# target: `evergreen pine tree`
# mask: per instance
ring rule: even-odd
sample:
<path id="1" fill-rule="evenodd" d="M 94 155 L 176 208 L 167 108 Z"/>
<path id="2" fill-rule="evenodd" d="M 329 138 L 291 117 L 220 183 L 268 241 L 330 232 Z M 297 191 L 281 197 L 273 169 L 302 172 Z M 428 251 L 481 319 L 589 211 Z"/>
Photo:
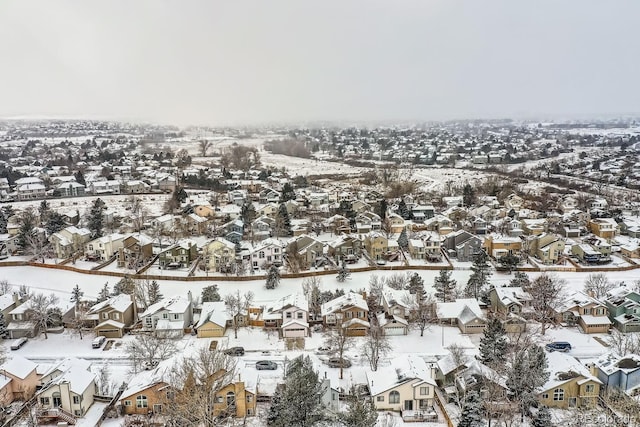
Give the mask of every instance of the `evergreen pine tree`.
<path id="1" fill-rule="evenodd" d="M 241 210 L 241 218 L 245 226 L 251 224 L 256 217 L 257 216 L 255 208 L 252 202 L 248 201 L 247 201 L 242 205 Z"/>
<path id="2" fill-rule="evenodd" d="M 42 200 L 39 207 L 39 212 L 40 220 L 41 224 L 46 224 L 48 221 L 48 216 L 51 212 L 50 207 L 47 201 L 48 200 Z"/>
<path id="3" fill-rule="evenodd" d="M 214 284 L 213 285 L 207 286 L 203 288 L 201 296 L 202 302 L 212 302 L 221 301 L 221 298 L 218 290 L 218 286 Z"/>
<path id="4" fill-rule="evenodd" d="M 163 296 L 160 291 L 160 287 L 157 281 L 153 280 L 150 285 L 148 289 L 148 299 L 149 305 L 155 304 L 156 303 L 160 301 L 163 297 Z"/>
<path id="5" fill-rule="evenodd" d="M 523 417 L 527 407 L 535 401 L 535 390 L 545 384 L 549 377 L 549 373 L 547 369 L 548 364 L 544 350 L 540 346 L 534 345 L 518 349 L 508 367 L 506 385 L 509 389 L 508 393 L 511 400 L 517 402 L 520 407 L 521 413 Z"/>
<path id="6" fill-rule="evenodd" d="M 412 219 L 412 214 L 408 207 L 407 206 L 404 200 L 401 200 L 398 205 L 398 213 L 403 219 L 408 220 Z"/>
<path id="7" fill-rule="evenodd" d="M 473 263 L 471 267 L 472 274 L 470 276 L 465 291 L 466 297 L 477 299 L 482 296 L 486 286 L 487 285 L 492 274 L 488 261 L 488 257 L 485 251 L 481 251 L 473 256 Z"/>
<path id="8" fill-rule="evenodd" d="M 0 338 L 5 338 L 7 335 L 8 334 L 6 326 L 6 322 L 3 314 L 1 310 L 0 313 Z"/>
<path id="9" fill-rule="evenodd" d="M 435 297 L 437 301 L 444 302 L 454 302 L 456 295 L 456 286 L 457 284 L 455 280 L 451 279 L 451 270 L 440 270 L 439 274 L 434 280 Z"/>
<path id="10" fill-rule="evenodd" d="M 378 214 L 379 215 L 381 220 L 383 220 L 386 218 L 387 214 L 388 204 L 385 198 L 380 201 L 379 211 Z"/>
<path id="11" fill-rule="evenodd" d="M 484 331 L 479 346 L 481 361 L 489 366 L 499 366 L 505 363 L 506 357 L 507 343 L 506 332 L 502 323 L 499 319 L 493 318 L 489 323 L 487 327 Z"/>
<path id="12" fill-rule="evenodd" d="M 351 274 L 347 266 L 345 261 L 342 261 L 341 265 L 338 270 L 337 280 L 342 283 L 342 282 L 346 281 L 346 280 L 350 275 Z"/>
<path id="13" fill-rule="evenodd" d="M 403 229 L 398 238 L 397 243 L 398 241 L 398 246 L 404 250 L 408 250 L 409 245 L 409 241 L 407 235 L 406 229 Z"/>
<path id="14" fill-rule="evenodd" d="M 289 183 L 288 182 L 283 185 L 281 193 L 280 200 L 278 200 L 282 203 L 290 200 L 294 200 L 296 197 L 293 186 Z"/>
<path id="15" fill-rule="evenodd" d="M 464 402 L 458 427 L 479 427 L 483 426 L 482 415 L 483 408 L 482 407 L 482 403 L 476 391 L 472 391 L 468 393 Z"/>
<path id="16" fill-rule="evenodd" d="M 72 291 L 71 301 L 75 304 L 76 308 L 78 306 L 84 293 L 80 288 L 78 284 L 76 284 Z"/>
<path id="17" fill-rule="evenodd" d="M 7 219 L 3 210 L 0 210 L 0 234 L 6 234 L 7 232 Z"/>
<path id="18" fill-rule="evenodd" d="M 126 276 L 119 281 L 115 284 L 112 292 L 112 296 L 116 296 L 120 294 L 127 294 L 132 295 L 135 290 L 135 284 L 133 280 Z"/>
<path id="19" fill-rule="evenodd" d="M 100 291 L 97 300 L 98 304 L 100 302 L 106 301 L 110 297 L 110 293 L 108 283 L 105 283 L 103 287 Z"/>
<path id="20" fill-rule="evenodd" d="M 463 205 L 468 208 L 475 204 L 475 191 L 473 187 L 468 183 L 466 183 L 463 188 Z"/>
<path id="21" fill-rule="evenodd" d="M 268 426 L 283 427 L 295 426 L 300 427 L 308 427 L 315 426 L 323 420 L 324 416 L 321 398 L 323 391 L 317 372 L 313 370 L 313 364 L 308 356 L 301 356 L 287 363 L 286 370 L 285 382 L 281 387 L 281 394 L 272 400 L 267 422 Z"/>
<path id="22" fill-rule="evenodd" d="M 547 406 L 541 406 L 536 413 L 532 420 L 532 427 L 551 427 L 552 425 L 551 414 Z"/>
<path id="23" fill-rule="evenodd" d="M 410 277 L 409 282 L 407 288 L 409 290 L 410 294 L 418 294 L 424 292 L 424 282 L 422 278 L 419 273 L 413 273 Z"/>
<path id="24" fill-rule="evenodd" d="M 278 236 L 287 236 L 291 235 L 291 225 L 289 215 L 286 208 L 286 206 L 283 202 L 279 207 L 278 211 L 276 215 L 276 221 L 275 226 Z"/>
<path id="25" fill-rule="evenodd" d="M 359 396 L 355 389 L 352 389 L 347 398 L 347 408 L 345 412 L 340 412 L 338 417 L 342 425 L 346 427 L 375 427 L 377 423 L 378 414 L 374 404 L 371 398 L 364 396 Z"/>
<path id="26" fill-rule="evenodd" d="M 275 265 L 271 265 L 271 266 L 268 271 L 266 283 L 266 288 L 269 289 L 274 289 L 279 285 L 280 279 L 280 273 L 278 267 Z"/>
<path id="27" fill-rule="evenodd" d="M 78 170 L 74 175 L 76 182 L 85 186 L 86 186 L 86 182 L 83 174 L 82 171 Z"/>
<path id="28" fill-rule="evenodd" d="M 45 228 L 49 236 L 53 234 L 58 232 L 66 227 L 65 217 L 57 212 L 53 211 L 48 214 L 46 223 Z"/>
<path id="29" fill-rule="evenodd" d="M 94 201 L 94 202 L 89 212 L 88 218 L 88 222 L 87 226 L 91 232 L 93 238 L 98 238 L 103 236 L 104 219 L 103 216 L 106 206 L 104 202 L 99 198 Z"/>

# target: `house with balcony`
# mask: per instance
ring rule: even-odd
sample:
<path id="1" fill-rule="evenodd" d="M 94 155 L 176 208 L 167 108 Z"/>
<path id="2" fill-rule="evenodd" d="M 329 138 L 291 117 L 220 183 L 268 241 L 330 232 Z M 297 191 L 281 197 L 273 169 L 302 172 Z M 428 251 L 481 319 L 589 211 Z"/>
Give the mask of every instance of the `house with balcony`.
<path id="1" fill-rule="evenodd" d="M 85 195 L 85 185 L 79 183 L 74 181 L 62 183 L 57 186 L 55 190 L 61 197 L 76 197 Z"/>
<path id="2" fill-rule="evenodd" d="M 118 251 L 118 266 L 137 270 L 143 266 L 153 258 L 153 238 L 143 233 L 135 233 L 124 238 L 122 247 Z"/>
<path id="3" fill-rule="evenodd" d="M 85 244 L 85 255 L 99 261 L 105 261 L 117 255 L 119 250 L 124 246 L 125 235 L 117 233 L 112 233 L 102 237 L 92 240 Z"/>
<path id="4" fill-rule="evenodd" d="M 437 421 L 438 417 L 433 407 L 435 396 L 436 383 L 433 377 L 434 373 L 432 368 L 421 358 L 411 353 L 393 358 L 389 365 L 381 367 L 376 371 L 367 371 L 366 375 L 369 388 L 375 408 L 379 411 L 391 411 L 400 412 L 406 421 Z"/>
<path id="5" fill-rule="evenodd" d="M 122 338 L 125 332 L 136 320 L 136 314 L 132 296 L 127 294 L 120 294 L 94 305 L 88 310 L 86 315 L 87 321 L 91 323 L 97 336 L 104 336 L 108 338 Z"/>
<path id="6" fill-rule="evenodd" d="M 160 252 L 158 259 L 160 268 L 163 269 L 170 269 L 187 268 L 195 261 L 198 256 L 198 252 L 196 242 L 189 240 L 184 240 Z"/>
<path id="7" fill-rule="evenodd" d="M 591 244 L 587 243 L 582 243 L 580 244 L 575 244 L 571 246 L 571 253 L 581 262 L 587 264 L 592 264 L 607 263 L 611 261 L 610 255 L 611 251 L 610 246 L 606 247 L 605 246 L 595 247 Z"/>
<path id="8" fill-rule="evenodd" d="M 55 253 L 57 258 L 64 259 L 68 258 L 74 254 L 83 250 L 86 243 L 90 241 L 91 237 L 91 234 L 89 230 L 85 228 L 78 228 L 74 226 L 70 226 L 52 234 L 49 238 L 52 248 Z"/>
<path id="9" fill-rule="evenodd" d="M 483 247 L 488 254 L 495 259 L 498 259 L 507 255 L 519 255 L 522 249 L 522 243 L 521 238 L 494 234 L 490 234 L 484 238 Z"/>
<path id="10" fill-rule="evenodd" d="M 342 235 L 328 244 L 328 256 L 332 258 L 337 265 L 343 262 L 341 261 L 354 262 L 360 257 L 362 249 L 362 241 L 354 235 Z"/>
<path id="11" fill-rule="evenodd" d="M 612 323 L 608 316 L 609 314 L 606 305 L 585 293 L 580 291 L 575 291 L 564 297 L 562 303 L 557 310 L 557 321 L 573 325 L 577 325 L 583 332 L 588 334 L 595 333 L 606 333 L 610 328 Z"/>
<path id="12" fill-rule="evenodd" d="M 308 302 L 304 295 L 297 293 L 293 293 L 282 298 L 272 304 L 263 311 L 263 315 L 265 328 L 274 328 L 278 329 L 282 338 L 296 338 L 309 336 L 309 317 Z"/>
<path id="13" fill-rule="evenodd" d="M 139 315 L 143 330 L 154 332 L 157 336 L 178 338 L 183 336 L 186 330 L 192 323 L 193 317 L 192 304 L 189 291 L 189 297 L 175 296 L 171 298 L 166 298 L 148 307 L 144 312 Z"/>
<path id="14" fill-rule="evenodd" d="M 300 265 L 301 269 L 307 269 L 311 266 L 314 266 L 325 258 L 323 257 L 324 249 L 324 243 L 309 235 L 303 234 L 291 240 L 286 247 L 286 258 L 293 257 L 297 259 Z"/>
<path id="15" fill-rule="evenodd" d="M 587 223 L 587 227 L 590 232 L 599 237 L 604 239 L 609 240 L 613 239 L 619 232 L 619 227 L 616 221 L 612 218 L 593 218 Z"/>
<path id="16" fill-rule="evenodd" d="M 559 352 L 546 352 L 548 366 L 549 380 L 537 391 L 537 400 L 542 404 L 550 408 L 568 409 L 573 408 L 592 408 L 596 407 L 602 383 L 588 368 L 573 357 L 565 353 Z"/>
<path id="17" fill-rule="evenodd" d="M 18 355 L 12 355 L 0 368 L 0 403 L 7 405 L 17 400 L 28 401 L 34 394 L 39 384 L 39 377 L 37 371 L 37 364 Z"/>
<path id="18" fill-rule="evenodd" d="M 529 256 L 530 255 L 534 256 L 544 264 L 554 264 L 558 262 L 563 255 L 565 247 L 565 241 L 554 234 L 546 233 L 542 233 L 540 234 L 531 236 L 527 239 Z"/>
<path id="19" fill-rule="evenodd" d="M 365 299 L 362 295 L 350 291 L 346 294 L 322 304 L 321 309 L 321 315 L 325 326 L 332 327 L 340 327 L 345 329 L 345 334 L 351 336 L 363 336 L 367 335 L 370 325 L 368 321 L 369 313 L 369 309 Z"/>
<path id="20" fill-rule="evenodd" d="M 284 248 L 283 243 L 279 240 L 274 238 L 270 238 L 262 241 L 255 247 L 249 251 L 251 265 L 254 270 L 262 268 L 268 268 L 270 265 L 283 266 L 283 258 Z"/>
<path id="21" fill-rule="evenodd" d="M 61 363 L 62 367 L 51 374 L 46 373 L 44 377 L 50 378 L 38 392 L 36 398 L 39 404 L 38 419 L 43 423 L 54 420 L 75 424 L 75 418 L 84 417 L 94 402 L 94 395 L 98 394 L 97 381 L 96 375 L 90 371 L 86 362 L 75 359 L 70 359 Z"/>
<path id="22" fill-rule="evenodd" d="M 235 253 L 235 244 L 221 237 L 218 237 L 205 244 L 202 250 L 202 261 L 200 264 L 200 268 L 210 272 L 232 273 L 235 266 L 236 251 Z"/>
<path id="23" fill-rule="evenodd" d="M 159 415 L 163 413 L 163 406 L 167 404 L 175 394 L 175 389 L 170 386 L 168 382 L 169 373 L 165 362 L 152 370 L 142 371 L 134 375 L 128 382 L 126 388 L 120 396 L 119 401 L 119 405 L 121 412 L 125 415 L 138 415 L 148 417 L 150 413 L 155 415 Z"/>
<path id="24" fill-rule="evenodd" d="M 364 247 L 367 253 L 371 259 L 376 260 L 380 260 L 385 259 L 385 255 L 388 251 L 388 240 L 382 233 L 378 232 L 369 232 L 364 238 Z"/>

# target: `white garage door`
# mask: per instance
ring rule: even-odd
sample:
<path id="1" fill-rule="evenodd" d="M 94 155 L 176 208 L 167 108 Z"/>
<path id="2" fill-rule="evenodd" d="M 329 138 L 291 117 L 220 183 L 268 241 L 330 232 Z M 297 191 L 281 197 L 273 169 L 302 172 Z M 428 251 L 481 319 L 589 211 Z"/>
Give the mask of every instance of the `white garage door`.
<path id="1" fill-rule="evenodd" d="M 385 328 L 385 334 L 388 335 L 403 335 L 405 334 L 404 330 L 405 332 L 404 328 L 400 327 L 388 327 L 390 328 Z"/>
<path id="2" fill-rule="evenodd" d="M 283 336 L 286 337 L 306 337 L 306 329 L 304 328 L 291 328 L 283 330 Z"/>

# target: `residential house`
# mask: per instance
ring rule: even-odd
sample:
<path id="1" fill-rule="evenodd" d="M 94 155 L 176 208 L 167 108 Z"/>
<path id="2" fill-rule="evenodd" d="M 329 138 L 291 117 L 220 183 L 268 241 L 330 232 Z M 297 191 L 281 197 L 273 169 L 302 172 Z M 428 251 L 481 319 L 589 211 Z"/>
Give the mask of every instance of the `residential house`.
<path id="1" fill-rule="evenodd" d="M 571 246 L 571 253 L 577 257 L 579 261 L 588 264 L 606 263 L 611 261 L 610 255 L 611 251 L 611 246 L 601 245 L 597 247 L 588 243 L 582 243 L 580 244 L 575 244 Z"/>
<path id="2" fill-rule="evenodd" d="M 49 241 L 52 245 L 53 250 L 55 253 L 57 258 L 65 259 L 80 251 L 82 251 L 86 243 L 91 239 L 91 234 L 89 230 L 85 228 L 78 228 L 74 226 L 69 226 L 53 234 L 49 237 Z"/>
<path id="3" fill-rule="evenodd" d="M 529 254 L 534 256 L 545 264 L 555 264 L 560 260 L 564 252 L 565 246 L 565 241 L 554 234 L 546 233 L 542 233 L 531 237 L 528 241 L 529 243 Z"/>
<path id="4" fill-rule="evenodd" d="M 403 335 L 407 335 L 409 328 L 408 320 L 398 315 L 392 315 L 390 316 L 384 313 L 378 313 L 376 317 L 379 325 L 382 329 L 384 335 L 388 336 Z"/>
<path id="5" fill-rule="evenodd" d="M 617 235 L 619 231 L 619 227 L 616 221 L 612 218 L 593 218 L 587 223 L 587 227 L 590 232 L 599 237 L 604 239 L 611 240 Z"/>
<path id="6" fill-rule="evenodd" d="M 557 308 L 558 317 L 558 321 L 570 324 L 576 324 L 586 333 L 606 333 L 609 329 L 612 323 L 608 316 L 609 314 L 606 305 L 585 293 L 580 291 L 575 291 L 563 298 L 563 303 Z"/>
<path id="7" fill-rule="evenodd" d="M 37 365 L 21 356 L 14 355 L 4 363 L 0 368 L 1 377 L 0 378 L 0 401 L 3 405 L 7 405 L 16 400 L 28 401 L 34 394 L 38 385 L 39 378 L 37 372 Z"/>
<path id="8" fill-rule="evenodd" d="M 428 261 L 433 262 L 437 262 L 442 259 L 441 242 L 440 236 L 433 232 L 426 232 L 427 234 L 422 236 L 421 239 L 423 243 L 425 252 L 425 257 Z"/>
<path id="9" fill-rule="evenodd" d="M 281 193 L 275 190 L 268 188 L 263 188 L 259 193 L 259 202 L 265 204 L 273 204 L 277 206 L 280 200 Z"/>
<path id="10" fill-rule="evenodd" d="M 510 314 L 528 317 L 532 314 L 532 299 L 531 295 L 520 287 L 502 287 L 494 286 L 489 292 L 489 305 L 492 312 L 500 315 L 501 318 L 505 318 Z"/>
<path id="11" fill-rule="evenodd" d="M 94 329 L 97 336 L 104 336 L 108 338 L 122 338 L 125 332 L 125 329 L 133 325 L 136 319 L 135 307 L 131 295 L 125 294 L 120 294 L 92 306 L 87 313 L 87 320 L 93 323 Z"/>
<path id="12" fill-rule="evenodd" d="M 522 249 L 522 242 L 519 238 L 491 234 L 486 236 L 483 243 L 483 247 L 489 255 L 495 259 L 498 259 L 509 254 L 514 255 L 519 255 Z"/>
<path id="13" fill-rule="evenodd" d="M 222 300 L 217 302 L 206 302 L 202 303 L 197 321 L 194 326 L 198 338 L 223 337 L 226 331 L 227 326 L 232 320 L 231 316 L 228 312 L 224 302 Z"/>
<path id="14" fill-rule="evenodd" d="M 395 213 L 389 213 L 386 220 L 387 220 L 389 224 L 389 228 L 390 232 L 394 234 L 398 234 L 402 232 L 405 228 L 406 224 L 404 219 L 399 215 Z"/>
<path id="15" fill-rule="evenodd" d="M 351 228 L 349 219 L 341 215 L 337 214 L 323 221 L 323 225 L 327 230 L 333 234 L 338 235 L 351 232 Z"/>
<path id="16" fill-rule="evenodd" d="M 477 300 L 473 298 L 458 299 L 454 302 L 436 303 L 436 315 L 440 322 L 445 322 L 452 325 L 456 324 L 463 334 L 468 334 L 483 333 L 487 325 L 487 322 Z"/>
<path id="17" fill-rule="evenodd" d="M 537 396 L 539 402 L 547 407 L 563 409 L 574 408 L 594 408 L 597 404 L 602 382 L 595 376 L 588 369 L 572 356 L 561 352 L 546 353 L 548 365 L 549 379 L 539 390 Z"/>
<path id="18" fill-rule="evenodd" d="M 385 259 L 385 255 L 388 251 L 388 240 L 382 233 L 378 232 L 371 232 L 364 236 L 364 247 L 370 258 L 374 260 L 380 260 Z"/>
<path id="19" fill-rule="evenodd" d="M 372 398 L 376 409 L 380 411 L 399 411 L 407 421 L 430 421 L 437 420 L 433 406 L 435 395 L 436 382 L 433 378 L 433 371 L 421 357 L 413 354 L 406 354 L 392 359 L 389 365 L 381 367 L 376 371 L 366 371 L 367 379 Z"/>
<path id="20" fill-rule="evenodd" d="M 203 261 L 199 266 L 206 271 L 211 271 L 225 273 L 231 273 L 235 266 L 235 258 L 236 254 L 235 249 L 235 244 L 221 237 L 218 237 L 205 244 L 202 250 L 202 255 Z"/>
<path id="21" fill-rule="evenodd" d="M 294 293 L 283 297 L 263 311 L 263 315 L 265 323 L 265 327 L 274 327 L 279 329 L 281 337 L 286 338 L 296 338 L 309 336 L 309 323 L 308 302 L 302 293 Z"/>
<path id="22" fill-rule="evenodd" d="M 252 377 L 247 371 L 243 371 L 243 377 L 244 381 L 240 381 L 240 375 L 237 381 L 233 381 L 223 387 L 215 393 L 215 400 L 213 406 L 213 416 L 231 416 L 239 418 L 243 418 L 247 416 L 254 416 L 256 413 L 257 378 Z"/>
<path id="23" fill-rule="evenodd" d="M 607 297 L 604 302 L 609 314 L 609 319 L 613 322 L 613 326 L 620 331 L 624 333 L 631 332 L 640 332 L 640 293 L 630 290 L 625 287 L 619 287 L 609 292 Z"/>
<path id="24" fill-rule="evenodd" d="M 408 244 L 408 251 L 412 259 L 425 259 L 425 249 L 423 241 L 419 239 L 409 239 Z"/>
<path id="25" fill-rule="evenodd" d="M 471 230 L 473 234 L 479 235 L 483 235 L 487 234 L 488 230 L 488 222 L 484 219 L 480 217 L 475 217 L 471 222 Z"/>
<path id="26" fill-rule="evenodd" d="M 111 234 L 92 240 L 85 244 L 85 254 L 99 261 L 105 261 L 117 255 L 119 250 L 124 246 L 125 235 L 117 233 L 111 233 Z"/>
<path id="27" fill-rule="evenodd" d="M 192 240 L 185 240 L 170 247 L 159 253 L 159 266 L 163 269 L 188 268 L 196 259 L 198 255 L 197 246 Z"/>
<path id="28" fill-rule="evenodd" d="M 10 312 L 23 302 L 20 297 L 20 295 L 16 292 L 10 292 L 12 293 L 7 293 L 0 296 L 0 311 L 6 322 L 6 320 L 10 318 Z"/>
<path id="29" fill-rule="evenodd" d="M 306 234 L 304 234 L 291 240 L 286 247 L 286 255 L 287 259 L 294 257 L 297 259 L 302 270 L 307 269 L 311 266 L 315 266 L 323 259 L 324 243 Z"/>
<path id="30" fill-rule="evenodd" d="M 610 352 L 599 358 L 595 363 L 596 373 L 599 380 L 607 387 L 611 389 L 617 389 L 627 393 L 631 393 L 640 387 L 640 355 L 634 354 L 620 355 Z"/>
<path id="31" fill-rule="evenodd" d="M 435 217 L 435 208 L 431 205 L 414 205 L 411 209 L 412 214 L 413 222 L 422 223 L 426 220 Z"/>
<path id="32" fill-rule="evenodd" d="M 163 408 L 174 394 L 174 389 L 167 383 L 169 374 L 166 362 L 152 370 L 139 372 L 128 381 L 126 388 L 120 396 L 119 401 L 119 406 L 122 413 L 126 415 L 139 415 L 148 416 L 150 413 L 155 414 L 163 414 Z M 171 359 L 170 363 L 175 363 Z"/>
<path id="33" fill-rule="evenodd" d="M 77 364 L 64 362 L 66 369 L 42 386 L 37 395 L 37 399 L 41 409 L 38 414 L 38 418 L 43 422 L 52 419 L 65 422 L 70 422 L 69 416 L 76 417 L 84 417 L 94 401 L 94 396 L 98 391 L 96 383 L 96 375 L 89 370 L 85 363 L 81 362 Z"/>
<path id="34" fill-rule="evenodd" d="M 221 234 L 229 241 L 236 243 L 240 242 L 242 239 L 244 231 L 244 222 L 240 219 L 236 219 L 222 225 L 221 230 Z"/>
<path id="35" fill-rule="evenodd" d="M 103 194 L 121 194 L 121 185 L 119 181 L 115 180 L 105 180 L 103 181 L 92 181 L 89 185 L 89 189 L 91 193 L 96 195 Z"/>
<path id="36" fill-rule="evenodd" d="M 125 182 L 124 187 L 124 192 L 128 194 L 137 194 L 149 192 L 151 189 L 150 185 L 143 181 L 139 180 L 130 180 Z"/>
<path id="37" fill-rule="evenodd" d="M 282 242 L 274 238 L 270 238 L 260 242 L 257 246 L 250 250 L 250 259 L 253 269 L 267 268 L 271 265 L 281 266 L 283 263 L 283 256 L 284 248 Z"/>
<path id="38" fill-rule="evenodd" d="M 345 329 L 345 334 L 351 336 L 366 336 L 370 326 L 368 320 L 369 310 L 366 301 L 362 295 L 350 291 L 346 294 L 322 304 L 321 309 L 321 315 L 326 326 L 336 326 Z"/>
<path id="39" fill-rule="evenodd" d="M 55 190 L 61 197 L 76 197 L 85 195 L 85 185 L 81 184 L 77 182 L 68 182 L 66 183 L 62 183 L 57 186 Z"/>
<path id="40" fill-rule="evenodd" d="M 39 183 L 33 183 L 31 184 L 17 185 L 16 189 L 18 200 L 31 200 L 35 199 L 44 198 L 46 194 L 46 188 L 43 184 Z"/>
<path id="41" fill-rule="evenodd" d="M 159 190 L 164 191 L 162 192 L 170 193 L 174 191 L 176 187 L 176 177 L 172 175 L 166 175 L 162 176 L 157 179 L 157 182 Z"/>
<path id="42" fill-rule="evenodd" d="M 23 303 L 15 306 L 8 314 L 8 323 L 6 327 L 9 339 L 15 339 L 25 337 L 33 338 L 39 331 L 38 325 L 29 319 L 29 309 L 31 308 L 31 304 L 28 300 Z"/>
<path id="43" fill-rule="evenodd" d="M 451 257 L 456 257 L 459 262 L 471 262 L 474 256 L 482 250 L 482 240 L 478 237 L 464 230 L 459 230 L 445 236 L 443 241 L 442 246 Z"/>
<path id="44" fill-rule="evenodd" d="M 507 196 L 504 202 L 504 205 L 507 210 L 511 210 L 512 209 L 517 212 L 518 211 L 523 207 L 524 203 L 524 199 L 516 194 L 515 193 L 511 193 L 511 194 Z"/>
<path id="45" fill-rule="evenodd" d="M 267 216 L 261 216 L 253 220 L 251 224 L 251 241 L 259 240 L 258 241 L 266 239 L 270 237 L 275 226 L 275 219 Z"/>
<path id="46" fill-rule="evenodd" d="M 270 218 L 274 218 L 275 219 L 279 210 L 279 205 L 275 203 L 268 203 L 258 208 L 256 212 L 258 216 L 266 216 Z"/>
<path id="47" fill-rule="evenodd" d="M 206 218 L 214 218 L 216 215 L 216 210 L 211 205 L 205 204 L 199 204 L 193 207 L 193 209 L 195 214 L 201 217 Z"/>
<path id="48" fill-rule="evenodd" d="M 204 234 L 206 232 L 208 224 L 208 219 L 200 216 L 194 213 L 190 213 L 187 215 L 182 217 L 182 221 L 183 229 L 184 230 L 192 235 L 196 236 Z"/>
<path id="49" fill-rule="evenodd" d="M 520 223 L 524 234 L 529 235 L 537 236 L 542 234 L 546 232 L 548 227 L 547 220 L 546 218 L 537 218 L 535 219 L 522 219 Z"/>
<path id="50" fill-rule="evenodd" d="M 179 337 L 183 336 L 185 331 L 192 323 L 193 314 L 192 309 L 191 294 L 189 291 L 189 297 L 176 296 L 171 298 L 166 298 L 148 307 L 144 312 L 139 315 L 143 330 L 152 331 L 161 336 L 166 337 Z"/>
<path id="51" fill-rule="evenodd" d="M 342 261 L 353 262 L 359 258 L 362 250 L 362 241 L 357 237 L 353 235 L 343 235 L 328 244 L 328 256 L 332 258 L 337 263 L 341 263 Z"/>
<path id="52" fill-rule="evenodd" d="M 640 258 L 640 243 L 631 242 L 627 242 L 627 243 L 621 245 L 620 247 L 620 251 L 623 256 L 625 256 L 629 258 L 636 259 Z"/>
<path id="53" fill-rule="evenodd" d="M 122 246 L 118 251 L 118 266 L 127 268 L 138 269 L 150 261 L 153 256 L 153 238 L 143 233 L 135 233 L 124 238 Z"/>

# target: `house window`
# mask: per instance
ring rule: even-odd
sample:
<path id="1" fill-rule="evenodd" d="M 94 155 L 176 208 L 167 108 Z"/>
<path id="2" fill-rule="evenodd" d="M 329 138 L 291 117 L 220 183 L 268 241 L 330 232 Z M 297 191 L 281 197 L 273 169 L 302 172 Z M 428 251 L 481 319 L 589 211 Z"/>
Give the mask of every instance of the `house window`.
<path id="1" fill-rule="evenodd" d="M 168 313 L 163 313 L 162 316 L 163 319 L 168 319 Z"/>
<path id="2" fill-rule="evenodd" d="M 289 319 L 293 318 L 292 317 L 292 313 L 291 312 L 287 312 L 286 314 L 286 318 Z"/>
<path id="3" fill-rule="evenodd" d="M 420 395 L 428 395 L 429 393 L 429 387 L 420 387 Z"/>
<path id="4" fill-rule="evenodd" d="M 80 404 L 80 396 L 74 395 L 73 398 L 73 404 Z"/>
<path id="5" fill-rule="evenodd" d="M 253 267 L 256 268 L 254 267 L 258 267 L 258 262 L 256 261 L 253 262 Z"/>
<path id="6" fill-rule="evenodd" d="M 260 259 L 264 259 L 265 258 L 265 254 L 264 251 L 260 251 L 259 253 L 259 257 Z"/>
<path id="7" fill-rule="evenodd" d="M 549 398 L 549 394 L 548 393 L 544 393 L 543 395 L 542 393 L 542 397 L 543 399 L 547 399 Z"/>
<path id="8" fill-rule="evenodd" d="M 125 400 L 124 402 L 124 406 L 131 406 L 132 404 L 131 400 Z"/>
<path id="9" fill-rule="evenodd" d="M 102 313 L 102 319 L 108 319 L 108 313 Z"/>
<path id="10" fill-rule="evenodd" d="M 247 402 L 252 402 L 253 400 L 253 396 L 251 395 L 247 395 Z"/>
<path id="11" fill-rule="evenodd" d="M 80 410 L 74 410 L 74 415 L 78 417 L 80 417 L 82 415 L 82 411 Z"/>
<path id="12" fill-rule="evenodd" d="M 173 314 L 173 320 L 179 320 L 180 318 L 180 314 Z"/>
<path id="13" fill-rule="evenodd" d="M 221 403 L 223 402 L 223 398 L 222 396 L 218 396 L 216 399 L 217 403 Z"/>
<path id="14" fill-rule="evenodd" d="M 302 312 L 298 312 L 297 315 L 297 319 L 303 319 L 303 314 Z"/>
<path id="15" fill-rule="evenodd" d="M 554 390 L 553 399 L 555 401 L 563 401 L 564 399 L 564 389 L 559 388 Z"/>
<path id="16" fill-rule="evenodd" d="M 590 394 L 595 392 L 595 385 L 591 384 L 587 384 L 585 388 L 586 393 L 588 393 Z"/>
<path id="17" fill-rule="evenodd" d="M 384 402 L 384 396 L 377 396 L 376 401 L 380 402 Z"/>
<path id="18" fill-rule="evenodd" d="M 253 410 L 251 409 L 247 409 L 247 414 L 248 416 L 252 416 L 253 414 Z"/>
<path id="19" fill-rule="evenodd" d="M 279 253 L 279 248 L 274 248 L 273 251 L 275 253 Z"/>
<path id="20" fill-rule="evenodd" d="M 400 403 L 400 393 L 397 391 L 393 391 L 389 393 L 389 403 L 392 404 L 396 404 Z"/>
<path id="21" fill-rule="evenodd" d="M 119 320 L 120 318 L 120 314 L 118 313 L 113 313 L 113 319 L 115 320 Z"/>
<path id="22" fill-rule="evenodd" d="M 169 400 L 173 400 L 175 397 L 175 392 L 173 391 L 168 391 L 166 394 L 167 399 Z"/>
<path id="23" fill-rule="evenodd" d="M 148 401 L 146 395 L 141 395 L 136 397 L 136 407 L 139 408 L 147 408 L 148 406 Z"/>
<path id="24" fill-rule="evenodd" d="M 41 397 L 40 400 L 40 404 L 44 406 L 48 406 L 50 404 L 50 400 L 49 397 Z"/>

